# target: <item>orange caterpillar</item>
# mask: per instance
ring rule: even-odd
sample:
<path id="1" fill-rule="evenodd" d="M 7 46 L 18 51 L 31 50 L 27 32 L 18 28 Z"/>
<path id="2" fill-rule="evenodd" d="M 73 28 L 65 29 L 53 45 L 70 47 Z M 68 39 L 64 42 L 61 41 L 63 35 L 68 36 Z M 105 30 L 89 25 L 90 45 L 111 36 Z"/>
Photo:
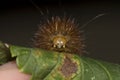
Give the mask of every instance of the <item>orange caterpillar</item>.
<path id="1" fill-rule="evenodd" d="M 44 24 L 40 25 L 39 29 L 38 30 L 35 34 L 34 39 L 34 46 L 38 48 L 49 50 L 61 52 L 64 52 L 76 54 L 82 54 L 83 52 L 84 46 L 83 42 L 83 38 L 81 36 L 82 33 L 81 32 L 78 27 L 79 26 L 75 23 L 74 19 L 67 18 L 63 17 L 65 18 L 55 17 L 50 18 L 52 19 L 46 20 L 46 22 Z"/>

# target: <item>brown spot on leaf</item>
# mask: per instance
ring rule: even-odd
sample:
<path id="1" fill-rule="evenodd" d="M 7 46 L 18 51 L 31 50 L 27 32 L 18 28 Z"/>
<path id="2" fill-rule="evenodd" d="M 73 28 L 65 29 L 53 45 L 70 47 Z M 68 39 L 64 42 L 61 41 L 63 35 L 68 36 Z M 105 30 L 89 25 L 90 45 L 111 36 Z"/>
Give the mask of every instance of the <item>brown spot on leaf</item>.
<path id="1" fill-rule="evenodd" d="M 76 63 L 71 60 L 70 58 L 66 57 L 64 60 L 64 62 L 61 68 L 61 70 L 62 74 L 66 77 L 71 77 L 72 75 L 72 74 L 76 73 L 77 69 L 78 68 Z"/>

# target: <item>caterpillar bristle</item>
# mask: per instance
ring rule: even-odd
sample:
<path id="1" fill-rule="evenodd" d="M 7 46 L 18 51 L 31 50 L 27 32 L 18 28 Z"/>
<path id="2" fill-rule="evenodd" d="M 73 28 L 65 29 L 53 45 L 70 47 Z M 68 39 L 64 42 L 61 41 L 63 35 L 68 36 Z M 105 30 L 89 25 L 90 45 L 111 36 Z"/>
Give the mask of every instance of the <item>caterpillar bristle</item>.
<path id="1" fill-rule="evenodd" d="M 62 52 L 77 54 L 81 54 L 83 53 L 84 45 L 84 41 L 81 35 L 82 35 L 82 33 L 79 29 L 79 28 L 78 24 L 76 24 L 74 19 L 63 17 L 65 18 L 61 18 L 57 16 L 58 17 L 52 17 L 51 19 L 47 19 L 45 23 L 41 25 L 40 25 L 38 30 L 35 34 L 33 44 L 34 42 L 34 47 L 35 47 L 43 49 L 55 51 Z"/>

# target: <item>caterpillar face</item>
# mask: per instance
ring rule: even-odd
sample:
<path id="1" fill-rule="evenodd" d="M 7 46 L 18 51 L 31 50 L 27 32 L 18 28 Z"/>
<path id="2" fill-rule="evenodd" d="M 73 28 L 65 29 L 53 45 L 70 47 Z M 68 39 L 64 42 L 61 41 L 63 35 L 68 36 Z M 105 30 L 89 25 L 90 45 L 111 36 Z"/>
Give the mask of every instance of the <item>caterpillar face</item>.
<path id="1" fill-rule="evenodd" d="M 58 35 L 54 37 L 53 40 L 53 47 L 56 48 L 60 49 L 61 48 L 65 48 L 65 47 L 67 40 L 64 36 L 60 35 L 62 36 Z"/>
<path id="2" fill-rule="evenodd" d="M 82 54 L 82 51 L 84 47 L 82 46 L 84 46 L 82 37 L 81 36 L 81 32 L 78 27 L 75 23 L 74 20 L 69 19 L 65 18 L 62 19 L 58 17 L 52 17 L 52 19 L 51 20 L 47 20 L 44 24 L 41 24 L 39 28 L 34 37 L 34 45 L 35 47 L 44 49 L 49 50 L 61 52 L 74 53 L 78 54 Z"/>

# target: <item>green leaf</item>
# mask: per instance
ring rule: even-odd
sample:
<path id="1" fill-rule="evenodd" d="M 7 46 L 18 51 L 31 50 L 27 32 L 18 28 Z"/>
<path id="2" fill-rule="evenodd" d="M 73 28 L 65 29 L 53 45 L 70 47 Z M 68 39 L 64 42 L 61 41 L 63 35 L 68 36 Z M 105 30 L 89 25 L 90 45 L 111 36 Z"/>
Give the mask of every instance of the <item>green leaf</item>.
<path id="1" fill-rule="evenodd" d="M 120 65 L 106 62 L 93 59 L 86 57 L 81 57 L 74 54 L 62 53 L 55 52 L 49 51 L 44 50 L 35 48 L 30 48 L 15 46 L 12 45 L 8 46 L 5 44 L 1 42 L 0 43 L 0 64 L 3 64 L 11 60 L 13 60 L 14 57 L 16 57 L 16 62 L 18 67 L 20 71 L 25 73 L 28 74 L 32 75 L 31 80 L 120 80 Z"/>
<path id="2" fill-rule="evenodd" d="M 16 60 L 18 67 L 20 70 L 20 71 L 25 73 L 30 74 L 32 75 L 31 80 L 120 80 L 120 65 L 116 64 L 109 63 L 107 62 L 95 60 L 87 57 L 81 57 L 74 54 L 62 53 L 55 52 L 43 50 L 42 49 L 30 48 L 21 47 L 15 46 L 10 46 L 10 50 L 13 58 L 14 57 L 17 56 Z"/>

